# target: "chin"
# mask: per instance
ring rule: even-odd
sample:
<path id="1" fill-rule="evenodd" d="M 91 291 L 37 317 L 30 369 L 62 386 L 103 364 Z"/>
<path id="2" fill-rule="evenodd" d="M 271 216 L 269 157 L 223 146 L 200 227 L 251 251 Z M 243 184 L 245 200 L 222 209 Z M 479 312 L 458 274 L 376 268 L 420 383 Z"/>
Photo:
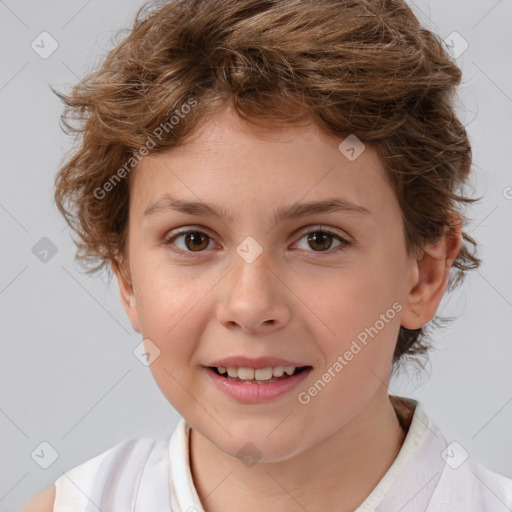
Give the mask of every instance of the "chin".
<path id="1" fill-rule="evenodd" d="M 302 451 L 304 440 L 299 442 L 297 437 L 283 433 L 278 434 L 276 432 L 267 437 L 267 430 L 251 433 L 239 435 L 232 432 L 233 438 L 224 438 L 222 443 L 214 443 L 219 450 L 234 458 L 238 459 L 248 467 L 252 467 L 256 463 L 271 463 L 280 462 L 291 458 Z"/>

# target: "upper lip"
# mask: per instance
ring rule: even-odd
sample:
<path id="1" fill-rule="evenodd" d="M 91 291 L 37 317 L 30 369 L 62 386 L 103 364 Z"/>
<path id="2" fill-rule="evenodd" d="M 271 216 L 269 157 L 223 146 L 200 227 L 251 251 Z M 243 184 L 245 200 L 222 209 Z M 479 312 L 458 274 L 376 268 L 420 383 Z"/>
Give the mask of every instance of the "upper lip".
<path id="1" fill-rule="evenodd" d="M 258 369 L 270 367 L 284 366 L 285 367 L 299 367 L 310 366 L 298 362 L 272 357 L 265 357 L 253 358 L 242 356 L 233 356 L 213 361 L 207 365 L 210 367 L 248 367 Z"/>

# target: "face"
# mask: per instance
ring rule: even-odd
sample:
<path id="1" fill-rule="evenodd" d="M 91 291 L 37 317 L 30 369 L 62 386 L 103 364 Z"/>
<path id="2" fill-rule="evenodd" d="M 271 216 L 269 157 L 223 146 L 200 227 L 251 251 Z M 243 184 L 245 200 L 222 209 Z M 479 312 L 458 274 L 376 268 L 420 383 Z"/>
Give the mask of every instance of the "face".
<path id="1" fill-rule="evenodd" d="M 337 148 L 343 140 L 320 132 L 316 126 L 256 130 L 227 109 L 208 122 L 185 145 L 162 154 L 144 158 L 131 179 L 127 270 L 128 282 L 120 281 L 124 304 L 134 328 L 141 333 L 149 351 L 159 353 L 149 368 L 164 395 L 192 427 L 226 453 L 234 456 L 248 440 L 258 447 L 264 461 L 282 460 L 307 449 L 342 428 L 368 404 L 389 377 L 396 340 L 409 293 L 418 276 L 413 260 L 407 256 L 401 212 L 376 151 L 368 145 L 354 161 L 352 152 Z M 250 359 L 234 367 L 294 366 L 307 368 L 296 375 L 267 384 L 236 383 L 208 368 L 232 356 Z M 338 208 L 300 208 L 301 204 L 337 201 Z M 176 201 L 207 203 L 219 216 L 204 208 L 178 206 Z"/>

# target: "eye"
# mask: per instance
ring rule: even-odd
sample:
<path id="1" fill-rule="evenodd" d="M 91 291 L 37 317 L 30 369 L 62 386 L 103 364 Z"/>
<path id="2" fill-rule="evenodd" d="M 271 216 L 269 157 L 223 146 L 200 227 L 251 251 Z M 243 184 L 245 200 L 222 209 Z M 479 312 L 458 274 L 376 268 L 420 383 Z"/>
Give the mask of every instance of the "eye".
<path id="1" fill-rule="evenodd" d="M 330 253 L 339 251 L 344 249 L 351 244 L 351 243 L 340 235 L 332 231 L 323 228 L 320 226 L 312 230 L 308 231 L 303 234 L 300 240 L 306 239 L 306 244 L 315 250 L 312 252 L 328 252 Z M 330 249 L 334 240 L 338 240 L 339 244 L 334 249 Z"/>
<path id="2" fill-rule="evenodd" d="M 197 229 L 189 228 L 170 234 L 172 235 L 164 240 L 164 244 L 170 246 L 174 245 L 178 246 L 178 250 L 175 252 L 201 252 L 209 246 L 209 244 L 212 240 L 210 236 L 204 232 Z M 173 242 L 183 237 L 182 241 L 184 246 L 180 247 Z"/>
<path id="3" fill-rule="evenodd" d="M 196 228 L 187 228 L 177 232 L 173 232 L 164 240 L 164 244 L 170 246 L 173 251 L 186 254 L 202 252 L 209 248 L 210 244 L 214 240 L 206 233 Z M 330 230 L 325 229 L 320 226 L 312 230 L 303 233 L 300 240 L 306 239 L 306 243 L 316 252 L 326 252 L 333 253 L 344 249 L 352 243 L 340 235 Z M 332 249 L 333 240 L 339 240 L 339 245 Z M 181 247 L 175 242 L 180 239 L 183 245 Z M 171 247 L 173 246 L 177 247 L 177 249 Z"/>

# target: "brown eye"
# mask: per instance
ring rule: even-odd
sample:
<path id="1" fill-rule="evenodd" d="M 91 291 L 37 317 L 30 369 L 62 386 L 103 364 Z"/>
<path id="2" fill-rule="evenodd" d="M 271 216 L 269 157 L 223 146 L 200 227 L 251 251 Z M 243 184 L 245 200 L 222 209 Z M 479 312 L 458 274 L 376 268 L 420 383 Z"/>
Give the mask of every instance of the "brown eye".
<path id="1" fill-rule="evenodd" d="M 184 230 L 165 240 L 165 245 L 175 245 L 178 247 L 177 251 L 188 252 L 201 252 L 207 248 L 208 248 L 211 238 L 204 232 L 197 230 Z M 179 239 L 182 239 L 182 247 L 180 247 L 174 242 Z"/>
<path id="2" fill-rule="evenodd" d="M 301 249 L 311 252 L 317 253 L 326 252 L 330 254 L 340 251 L 351 245 L 351 242 L 334 232 L 329 230 L 317 228 L 304 233 L 299 241 L 296 245 Z M 334 242 L 339 242 L 334 247 L 332 246 Z M 301 248 L 301 243 L 303 244 Z"/>
<path id="3" fill-rule="evenodd" d="M 206 235 L 198 231 L 193 232 L 189 232 L 184 235 L 184 240 L 185 246 L 189 249 L 193 251 L 200 250 L 198 251 L 205 249 L 209 244 L 208 239 L 210 238 Z"/>
<path id="4" fill-rule="evenodd" d="M 334 236 L 328 232 L 322 231 L 317 231 L 309 233 L 307 240 L 311 247 L 320 251 L 324 251 L 330 249 L 334 238 Z"/>
<path id="5" fill-rule="evenodd" d="M 172 233 L 163 241 L 164 245 L 169 246 L 174 252 L 182 254 L 184 256 L 191 256 L 195 253 L 207 252 L 206 251 L 213 240 L 207 233 L 197 229 L 185 229 L 181 231 Z M 299 241 L 298 246 L 304 239 L 306 247 L 298 247 L 310 252 L 318 253 L 327 252 L 330 254 L 341 251 L 351 245 L 352 243 L 333 231 L 318 228 L 304 233 Z M 333 249 L 333 243 L 337 241 L 338 243 Z"/>

